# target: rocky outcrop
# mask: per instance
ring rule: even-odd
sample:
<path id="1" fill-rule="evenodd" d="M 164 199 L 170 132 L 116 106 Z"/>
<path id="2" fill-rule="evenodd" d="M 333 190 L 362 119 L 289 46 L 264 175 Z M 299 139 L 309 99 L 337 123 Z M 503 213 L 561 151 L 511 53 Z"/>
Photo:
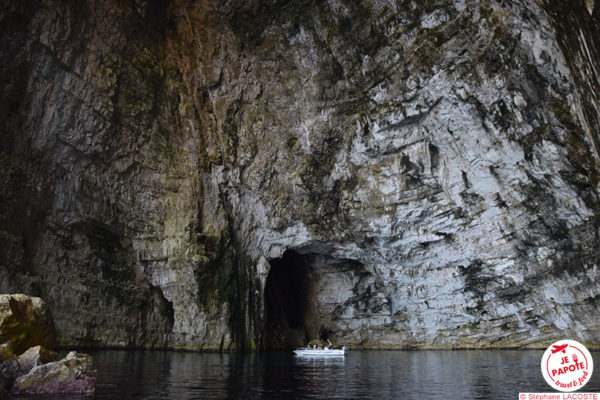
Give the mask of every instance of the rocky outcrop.
<path id="1" fill-rule="evenodd" d="M 599 13 L 589 2 L 437 0 L 429 2 L 245 1 L 59 2 L 47 0 L 40 6 L 13 0 L 1 11 L 1 48 L 0 139 L 0 289 L 44 296 L 53 310 L 59 344 L 202 348 L 289 347 L 314 336 L 330 336 L 338 343 L 369 347 L 455 347 L 539 346 L 565 336 L 598 346 L 599 196 Z"/>
<path id="2" fill-rule="evenodd" d="M 93 369 L 93 361 L 91 356 L 82 353 L 70 352 L 64 359 L 56 362 L 52 362 L 34 367 L 30 372 L 17 378 L 12 389 L 12 394 L 23 395 L 66 394 L 93 394 L 95 390 L 95 383 L 97 375 L 97 371 Z"/>
<path id="3" fill-rule="evenodd" d="M 17 362 L 19 366 L 19 375 L 25 375 L 29 373 L 32 369 L 40 365 L 53 361 L 57 358 L 57 354 L 44 348 L 40 346 L 36 346 L 29 349 L 22 354 L 17 358 Z"/>
<path id="4" fill-rule="evenodd" d="M 10 353 L 21 354 L 31 347 L 42 345 L 46 348 L 53 349 L 55 345 L 55 340 L 53 323 L 51 315 L 46 304 L 41 298 L 31 297 L 21 294 L 16 294 L 10 295 L 0 294 L 0 342 L 5 349 L 2 353 L 8 352 L 6 358 L 10 358 Z"/>
<path id="5" fill-rule="evenodd" d="M 5 343 L 0 343 L 0 398 L 8 394 L 93 394 L 95 389 L 95 383 L 97 371 L 93 369 L 93 360 L 91 356 L 71 351 L 63 360 L 52 362 L 57 359 L 57 354 L 39 344 L 54 346 L 54 332 L 50 312 L 42 299 L 19 294 L 12 295 L 0 295 L 0 340 Z"/>

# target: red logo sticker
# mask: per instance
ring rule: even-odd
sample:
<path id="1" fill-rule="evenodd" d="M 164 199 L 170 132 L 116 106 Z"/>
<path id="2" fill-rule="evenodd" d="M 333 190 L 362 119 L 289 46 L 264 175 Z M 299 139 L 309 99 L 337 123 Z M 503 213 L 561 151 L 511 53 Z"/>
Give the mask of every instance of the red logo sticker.
<path id="1" fill-rule="evenodd" d="M 580 389 L 590 380 L 593 369 L 593 360 L 591 355 L 585 346 L 576 341 L 570 340 L 562 340 L 551 345 L 545 352 L 542 358 L 541 365 L 542 373 L 547 383 L 553 388 L 562 392 L 572 392 Z"/>

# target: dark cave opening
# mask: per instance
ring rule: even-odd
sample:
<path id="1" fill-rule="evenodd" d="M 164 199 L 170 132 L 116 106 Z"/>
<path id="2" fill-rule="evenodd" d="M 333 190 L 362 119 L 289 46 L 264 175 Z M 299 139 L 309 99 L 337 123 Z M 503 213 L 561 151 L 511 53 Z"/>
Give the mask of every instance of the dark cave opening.
<path id="1" fill-rule="evenodd" d="M 309 260 L 309 256 L 299 254 L 291 250 L 287 250 L 281 258 L 270 260 L 271 269 L 267 277 L 264 295 L 264 336 L 263 349 L 270 350 L 292 349 L 306 344 L 315 333 L 314 288 Z"/>

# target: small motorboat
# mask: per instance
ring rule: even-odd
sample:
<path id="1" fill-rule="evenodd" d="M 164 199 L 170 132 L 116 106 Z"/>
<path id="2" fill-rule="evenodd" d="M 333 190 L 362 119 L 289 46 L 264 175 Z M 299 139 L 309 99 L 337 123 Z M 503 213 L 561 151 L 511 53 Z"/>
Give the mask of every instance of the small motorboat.
<path id="1" fill-rule="evenodd" d="M 330 349 L 326 348 L 322 349 L 314 349 L 309 347 L 296 349 L 294 352 L 296 356 L 300 356 L 323 357 L 329 357 L 333 356 L 342 357 L 346 355 L 349 349 L 345 346 L 341 349 Z"/>

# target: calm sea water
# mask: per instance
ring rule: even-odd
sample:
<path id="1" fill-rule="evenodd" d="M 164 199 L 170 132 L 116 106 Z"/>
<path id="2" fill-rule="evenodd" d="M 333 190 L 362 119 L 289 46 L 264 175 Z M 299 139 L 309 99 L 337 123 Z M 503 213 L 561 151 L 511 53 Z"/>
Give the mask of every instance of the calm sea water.
<path id="1" fill-rule="evenodd" d="M 543 351 L 351 351 L 346 358 L 326 359 L 298 358 L 289 353 L 245 354 L 221 354 L 154 351 L 91 351 L 99 374 L 95 399 L 348 399 L 518 399 L 518 392 L 552 392 L 541 376 L 540 365 Z M 582 391 L 589 392 L 600 392 L 600 352 L 592 352 L 596 369 L 591 380 Z"/>

